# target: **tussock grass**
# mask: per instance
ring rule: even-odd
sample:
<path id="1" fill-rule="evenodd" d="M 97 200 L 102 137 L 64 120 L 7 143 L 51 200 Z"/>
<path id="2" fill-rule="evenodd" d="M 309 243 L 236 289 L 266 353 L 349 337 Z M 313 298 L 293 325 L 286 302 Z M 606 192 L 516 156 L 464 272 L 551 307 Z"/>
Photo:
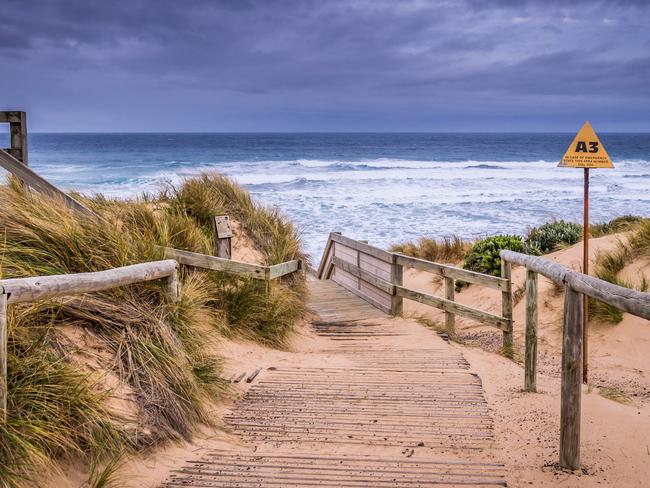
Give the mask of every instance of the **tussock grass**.
<path id="1" fill-rule="evenodd" d="M 589 226 L 590 236 L 593 237 L 600 237 L 611 234 L 633 230 L 638 224 L 649 221 L 646 218 L 635 215 L 624 215 L 603 223 L 593 224 Z"/>
<path id="2" fill-rule="evenodd" d="M 269 209 L 253 201 L 250 194 L 227 177 L 214 173 L 205 173 L 197 177 L 186 180 L 179 188 L 169 187 L 166 192 L 166 196 L 172 208 L 183 214 L 193 217 L 200 226 L 211 236 L 212 230 L 212 220 L 215 215 L 228 214 L 241 223 L 242 227 L 258 248 L 266 256 L 266 264 L 271 265 L 295 259 L 306 259 L 306 255 L 301 250 L 299 233 L 291 222 L 283 218 L 277 209 Z"/>
<path id="3" fill-rule="evenodd" d="M 408 242 L 401 244 L 396 244 L 390 247 L 390 252 L 398 252 L 410 256 L 435 262 L 458 262 L 464 259 L 471 245 L 458 236 L 454 235 L 440 239 L 433 239 L 424 237 L 414 242 Z"/>
<path id="4" fill-rule="evenodd" d="M 220 377 L 220 358 L 214 353 L 216 336 L 239 334 L 273 345 L 282 345 L 297 320 L 304 314 L 305 278 L 296 275 L 275 285 L 268 295 L 259 281 L 187 268 L 181 271 L 182 293 L 179 304 L 167 303 L 159 282 L 150 282 L 83 296 L 9 307 L 9 418 L 6 425 L 0 425 L 0 483 L 10 487 L 47 486 L 36 474 L 55 469 L 58 458 L 75 454 L 92 460 L 170 440 L 190 439 L 199 424 L 213 424 L 212 403 L 228 392 L 225 381 Z M 278 212 L 261 207 L 231 181 L 217 175 L 204 175 L 158 194 L 131 201 L 115 201 L 100 196 L 85 200 L 103 219 L 84 218 L 74 214 L 60 202 L 28 191 L 14 181 L 0 190 L 0 278 L 7 278 L 95 271 L 164 258 L 159 245 L 212 254 L 213 245 L 211 216 L 226 213 L 238 220 L 269 263 L 303 257 L 297 232 Z M 63 326 L 84 328 L 113 359 L 107 367 L 134 392 L 138 409 L 136 430 L 123 427 L 120 418 L 106 408 L 107 391 L 103 390 L 96 376 L 68 350 Z M 111 463 L 108 469 L 96 474 L 94 484 L 104 486 L 112 475 Z"/>
<path id="5" fill-rule="evenodd" d="M 627 242 L 620 241 L 615 249 L 609 252 L 601 253 L 597 257 L 594 269 L 595 276 L 611 283 L 645 292 L 648 288 L 648 279 L 641 274 L 638 282 L 631 282 L 620 278 L 620 273 L 629 263 L 638 258 L 650 258 L 650 220 L 627 216 L 621 219 L 621 225 L 634 224 L 627 229 L 634 229 Z M 589 303 L 589 317 L 606 323 L 619 324 L 623 318 L 623 313 L 615 307 L 590 298 Z"/>

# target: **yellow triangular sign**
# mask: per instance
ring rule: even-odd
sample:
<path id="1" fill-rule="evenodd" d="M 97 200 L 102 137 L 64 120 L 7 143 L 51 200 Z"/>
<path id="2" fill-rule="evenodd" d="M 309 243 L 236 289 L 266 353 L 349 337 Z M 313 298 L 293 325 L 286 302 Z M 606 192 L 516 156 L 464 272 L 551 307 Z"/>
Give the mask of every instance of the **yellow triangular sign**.
<path id="1" fill-rule="evenodd" d="M 591 126 L 588 121 L 585 123 L 576 136 L 563 157 L 558 166 L 563 167 L 586 168 L 612 168 L 614 167 L 604 147 Z"/>

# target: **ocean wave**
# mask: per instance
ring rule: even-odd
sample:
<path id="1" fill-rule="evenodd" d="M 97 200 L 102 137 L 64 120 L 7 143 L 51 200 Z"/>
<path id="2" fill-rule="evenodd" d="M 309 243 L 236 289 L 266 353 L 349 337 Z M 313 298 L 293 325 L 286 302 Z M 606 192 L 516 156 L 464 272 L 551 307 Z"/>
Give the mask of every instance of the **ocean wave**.
<path id="1" fill-rule="evenodd" d="M 310 186 L 328 184 L 328 180 L 312 179 L 304 177 L 298 177 L 287 181 L 252 183 L 244 183 L 244 186 L 249 190 L 255 192 L 270 190 L 276 190 L 278 191 L 304 188 Z"/>
<path id="2" fill-rule="evenodd" d="M 466 169 L 491 169 L 506 170 L 507 168 L 503 166 L 498 165 L 486 164 L 480 164 L 476 165 L 470 165 L 463 167 Z"/>

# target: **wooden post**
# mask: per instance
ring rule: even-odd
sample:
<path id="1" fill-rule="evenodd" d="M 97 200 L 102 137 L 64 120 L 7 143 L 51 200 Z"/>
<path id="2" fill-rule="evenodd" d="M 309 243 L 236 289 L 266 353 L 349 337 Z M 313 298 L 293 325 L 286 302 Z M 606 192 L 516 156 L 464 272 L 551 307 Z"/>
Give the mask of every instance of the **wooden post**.
<path id="1" fill-rule="evenodd" d="M 509 320 L 507 327 L 503 331 L 503 354 L 507 357 L 512 357 L 513 353 L 513 334 L 512 311 L 512 293 L 511 270 L 511 263 L 503 260 L 501 260 L 501 277 L 508 280 L 507 288 L 502 293 L 502 316 Z"/>
<path id="2" fill-rule="evenodd" d="M 270 268 L 267 267 L 265 270 L 264 289 L 265 296 L 268 298 L 271 295 L 272 291 L 272 281 L 270 275 Z"/>
<path id="3" fill-rule="evenodd" d="M 391 267 L 390 282 L 395 285 L 399 286 L 403 286 L 403 266 L 397 263 L 398 254 L 393 254 Z M 391 314 L 394 316 L 403 316 L 403 297 L 395 294 L 391 298 Z"/>
<path id="4" fill-rule="evenodd" d="M 6 423 L 7 417 L 7 348 L 8 324 L 7 309 L 8 298 L 6 293 L 2 292 L 0 294 L 0 420 L 2 423 Z"/>
<path id="5" fill-rule="evenodd" d="M 537 334 L 538 312 L 537 300 L 538 292 L 538 280 L 537 273 L 528 269 L 526 272 L 526 319 L 525 344 L 525 390 L 531 392 L 536 392 L 537 355 Z"/>
<path id="6" fill-rule="evenodd" d="M 589 275 L 589 168 L 584 168 L 584 184 L 583 207 L 583 274 Z M 583 363 L 582 380 L 585 385 L 588 381 L 588 329 L 589 325 L 588 320 L 588 296 L 583 294 L 583 324 L 582 337 L 584 350 L 583 351 Z"/>
<path id="7" fill-rule="evenodd" d="M 447 300 L 454 301 L 455 295 L 455 280 L 452 278 L 444 276 L 445 292 L 445 297 Z M 455 331 L 455 314 L 449 311 L 445 311 L 445 327 L 448 334 L 452 335 Z"/>
<path id="8" fill-rule="evenodd" d="M 11 112 L 2 112 L 4 116 L 2 119 L 8 120 L 10 125 L 10 147 L 7 152 L 27 166 L 28 164 L 28 142 L 26 117 L 26 113 L 21 111 L 15 111 Z"/>
<path id="9" fill-rule="evenodd" d="M 583 296 L 569 286 L 565 286 L 562 362 L 561 386 L 560 466 L 573 470 L 579 468 L 580 462 L 580 430 L 581 408 L 581 380 L 582 358 L 583 306 Z"/>
<path id="10" fill-rule="evenodd" d="M 356 250 L 356 264 L 359 269 L 363 268 L 362 267 L 361 258 L 360 260 L 361 255 L 361 251 L 360 250 Z M 361 277 L 357 277 L 357 288 L 360 292 L 361 288 L 362 281 Z M 368 244 L 369 240 L 359 240 L 358 242 L 366 244 Z"/>
<path id="11" fill-rule="evenodd" d="M 14 122 L 10 123 L 11 153 L 25 165 L 28 166 L 28 150 L 27 133 L 26 112 L 19 112 L 20 122 Z"/>
<path id="12" fill-rule="evenodd" d="M 231 259 L 232 253 L 232 227 L 228 216 L 215 216 L 213 221 L 214 227 L 214 240 L 215 248 L 214 250 L 215 256 L 227 259 Z"/>
<path id="13" fill-rule="evenodd" d="M 178 277 L 178 266 L 172 274 L 167 277 L 165 283 L 165 291 L 167 296 L 170 303 L 177 303 L 180 299 L 180 281 Z"/>

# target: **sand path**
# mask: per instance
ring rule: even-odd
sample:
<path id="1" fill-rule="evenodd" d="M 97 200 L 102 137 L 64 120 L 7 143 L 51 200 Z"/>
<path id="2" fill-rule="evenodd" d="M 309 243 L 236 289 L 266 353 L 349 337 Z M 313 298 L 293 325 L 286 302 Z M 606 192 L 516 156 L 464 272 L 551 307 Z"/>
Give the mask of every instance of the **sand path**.
<path id="1" fill-rule="evenodd" d="M 228 487 L 326 486 L 335 487 L 415 487 L 436 485 L 449 486 L 505 486 L 504 467 L 497 461 L 492 417 L 485 398 L 482 383 L 458 349 L 449 345 L 429 330 L 411 320 L 389 318 L 332 282 L 311 281 L 311 308 L 319 316 L 311 322 L 318 339 L 302 362 L 265 367 L 239 402 L 235 403 L 225 417 L 227 426 L 237 441 L 229 448 L 200 450 L 163 486 Z"/>

